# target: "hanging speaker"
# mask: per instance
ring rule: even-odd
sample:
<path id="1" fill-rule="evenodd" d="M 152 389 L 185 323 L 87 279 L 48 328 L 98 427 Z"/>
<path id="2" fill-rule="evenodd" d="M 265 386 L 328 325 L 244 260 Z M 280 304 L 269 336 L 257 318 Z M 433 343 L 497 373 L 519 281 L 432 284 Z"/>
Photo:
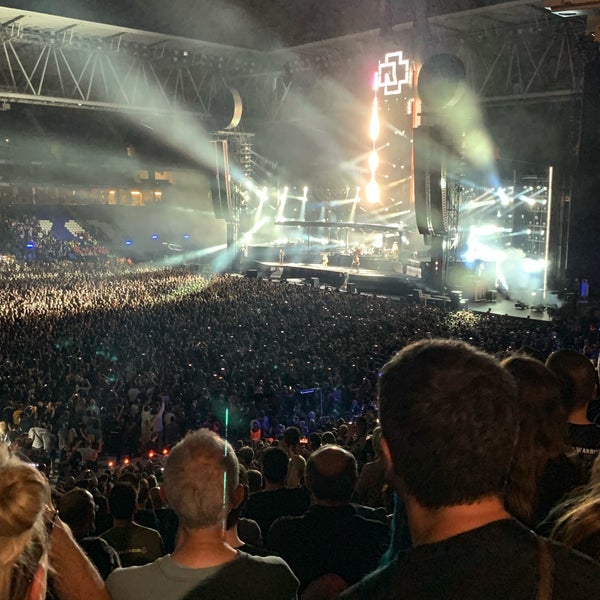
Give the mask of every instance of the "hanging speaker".
<path id="1" fill-rule="evenodd" d="M 214 212 L 216 218 L 228 220 L 231 216 L 231 194 L 229 168 L 228 147 L 228 143 L 226 139 L 217 139 L 213 141 L 215 149 L 215 169 L 211 179 L 211 200 Z"/>
<path id="2" fill-rule="evenodd" d="M 444 155 L 445 149 L 441 141 L 439 133 L 435 127 L 426 127 L 422 126 L 413 131 L 414 155 L 415 214 L 418 232 L 423 235 L 445 235 L 448 230 L 448 213 L 447 180 Z"/>
<path id="3" fill-rule="evenodd" d="M 419 72 L 417 90 L 424 107 L 435 110 L 439 110 L 453 106 L 459 101 L 465 90 L 466 69 L 462 60 L 451 54 L 438 54 L 432 56 L 425 61 Z"/>
<path id="4" fill-rule="evenodd" d="M 222 201 L 225 196 L 225 181 L 216 174 L 211 176 L 211 182 L 210 190 L 211 200 L 215 217 L 218 219 L 227 219 L 227 203 Z"/>

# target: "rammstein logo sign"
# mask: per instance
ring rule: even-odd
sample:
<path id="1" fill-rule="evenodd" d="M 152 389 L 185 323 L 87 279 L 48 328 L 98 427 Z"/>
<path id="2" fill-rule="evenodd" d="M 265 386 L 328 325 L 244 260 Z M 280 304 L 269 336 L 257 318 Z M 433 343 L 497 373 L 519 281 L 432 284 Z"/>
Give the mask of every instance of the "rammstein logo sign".
<path id="1" fill-rule="evenodd" d="M 379 63 L 378 70 L 378 87 L 383 88 L 385 96 L 400 94 L 402 90 L 402 86 L 408 84 L 410 72 L 408 59 L 403 59 L 403 51 L 398 51 L 385 54 L 385 61 Z"/>

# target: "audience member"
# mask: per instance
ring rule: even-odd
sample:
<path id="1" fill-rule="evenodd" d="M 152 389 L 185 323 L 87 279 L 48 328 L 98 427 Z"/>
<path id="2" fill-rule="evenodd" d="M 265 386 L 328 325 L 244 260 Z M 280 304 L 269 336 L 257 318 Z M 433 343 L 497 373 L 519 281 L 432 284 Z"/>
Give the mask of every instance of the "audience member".
<path id="1" fill-rule="evenodd" d="M 366 463 L 363 467 L 360 472 L 356 485 L 354 498 L 359 503 L 363 505 L 375 508 L 389 506 L 389 500 L 387 492 L 385 465 L 381 455 L 381 427 L 376 427 L 373 432 L 372 437 L 372 445 L 376 460 Z"/>
<path id="2" fill-rule="evenodd" d="M 286 564 L 277 557 L 257 557 L 235 550 L 225 541 L 224 526 L 227 515 L 234 504 L 241 499 L 243 492 L 238 485 L 238 462 L 232 447 L 213 432 L 202 430 L 189 435 L 173 448 L 165 464 L 164 479 L 164 492 L 168 502 L 177 515 L 180 527 L 174 552 L 146 566 L 115 570 L 106 583 L 113 600 L 132 600 L 153 597 L 179 599 L 185 596 L 191 598 L 269 598 L 286 600 L 295 598 L 298 583 Z"/>
<path id="3" fill-rule="evenodd" d="M 341 599 L 402 597 L 426 599 L 499 598 L 535 598 L 536 594 L 557 599 L 595 599 L 600 581 L 600 565 L 566 547 L 538 537 L 511 517 L 504 506 L 504 490 L 518 436 L 519 416 L 514 379 L 493 358 L 459 341 L 433 339 L 410 344 L 398 353 L 383 367 L 379 381 L 380 413 L 383 434 L 382 448 L 394 486 L 404 495 L 413 547 L 400 553 L 394 562 L 370 575 L 341 595 Z"/>
<path id="4" fill-rule="evenodd" d="M 163 540 L 166 554 L 172 553 L 175 547 L 176 536 L 178 528 L 178 519 L 173 509 L 169 507 L 163 494 L 160 487 L 152 487 L 149 491 L 149 495 L 158 524 L 158 530 Z"/>
<path id="5" fill-rule="evenodd" d="M 254 465 L 254 458 L 255 454 L 253 448 L 249 446 L 242 446 L 236 453 L 241 464 L 247 469 L 252 469 Z"/>
<path id="6" fill-rule="evenodd" d="M 286 428 L 280 446 L 287 454 L 289 458 L 286 480 L 286 486 L 289 488 L 295 488 L 303 484 L 306 461 L 301 454 L 300 439 L 300 428 L 293 426 Z"/>
<path id="7" fill-rule="evenodd" d="M 366 519 L 358 515 L 351 503 L 357 476 L 357 465 L 355 457 L 349 452 L 337 446 L 323 446 L 309 457 L 306 472 L 306 484 L 311 493 L 312 505 L 306 513 L 300 516 L 279 518 L 272 525 L 268 533 L 267 546 L 288 563 L 300 581 L 300 593 L 309 584 L 323 575 L 334 574 L 342 578 L 347 585 L 355 583 L 365 575 L 376 568 L 389 540 L 389 527 L 383 523 Z"/>
<path id="8" fill-rule="evenodd" d="M 48 565 L 48 538 L 45 527 L 45 518 L 46 508 L 50 503 L 50 489 L 42 474 L 32 465 L 25 464 L 15 457 L 11 457 L 6 445 L 0 443 L 0 541 L 0 599 L 27 599 L 44 600 L 46 591 L 46 576 Z"/>
<path id="9" fill-rule="evenodd" d="M 98 570 L 104 580 L 114 569 L 121 566 L 119 556 L 115 549 L 106 542 L 103 538 L 94 536 L 95 503 L 94 498 L 88 490 L 76 487 L 60 497 L 58 501 L 58 509 L 62 519 L 70 528 L 76 541 L 82 548 Z"/>
<path id="10" fill-rule="evenodd" d="M 249 495 L 262 490 L 263 486 L 263 479 L 261 471 L 257 469 L 248 469 L 247 472 L 249 491 Z"/>
<path id="11" fill-rule="evenodd" d="M 591 557 L 600 562 L 600 485 L 596 482 L 579 490 L 561 504 L 554 509 L 552 516 L 552 530 L 549 536 Z"/>
<path id="12" fill-rule="evenodd" d="M 226 530 L 226 541 L 232 547 L 250 554 L 261 555 L 268 555 L 273 554 L 263 549 L 263 541 L 261 531 L 259 526 L 255 521 L 240 516 L 242 513 L 249 495 L 247 472 L 244 466 L 240 462 L 239 469 L 239 481 L 238 488 L 234 492 L 234 496 L 231 509 L 227 517 Z"/>
<path id="13" fill-rule="evenodd" d="M 247 503 L 243 512 L 244 516 L 257 522 L 260 527 L 263 539 L 267 539 L 270 526 L 278 517 L 300 515 L 306 511 L 310 504 L 310 493 L 303 487 L 288 488 L 285 484 L 288 473 L 288 465 L 289 461 L 288 454 L 282 449 L 278 447 L 270 447 L 263 453 L 262 458 L 263 477 L 265 484 L 265 489 L 249 496 Z"/>
<path id="14" fill-rule="evenodd" d="M 155 510 L 146 506 L 149 501 L 149 485 L 147 479 L 131 471 L 125 471 L 118 476 L 117 483 L 126 483 L 132 486 L 136 492 L 136 503 L 134 517 L 134 522 L 145 527 L 159 531 L 160 529 L 160 524 Z"/>
<path id="15" fill-rule="evenodd" d="M 14 600 L 43 600 L 46 596 L 46 588 L 49 583 L 56 600 L 108 600 L 108 595 L 99 574 L 76 543 L 68 528 L 58 516 L 58 512 L 52 508 L 49 483 L 34 465 L 25 463 L 11 453 L 5 443 L 0 445 L 0 598 Z"/>
<path id="16" fill-rule="evenodd" d="M 571 490 L 583 482 L 583 476 L 577 464 L 566 455 L 567 447 L 565 440 L 566 430 L 566 415 L 561 405 L 560 387 L 554 375 L 538 360 L 521 355 L 515 355 L 500 363 L 513 376 L 517 385 L 517 405 L 519 417 L 519 435 L 512 467 L 506 489 L 508 511 L 524 523 L 533 527 L 542 521 L 553 507 Z"/>
<path id="17" fill-rule="evenodd" d="M 164 548 L 162 539 L 158 531 L 138 524 L 133 521 L 136 505 L 136 489 L 128 483 L 117 483 L 111 490 L 109 496 L 109 506 L 113 521 L 113 527 L 101 535 L 117 552 L 121 563 L 123 567 L 138 566 L 152 562 L 164 554 Z"/>
<path id="18" fill-rule="evenodd" d="M 567 414 L 569 443 L 580 459 L 583 466 L 589 474 L 592 464 L 600 451 L 600 428 L 588 419 L 588 411 L 590 403 L 597 393 L 598 389 L 598 380 L 596 372 L 590 360 L 584 355 L 573 350 L 561 349 L 551 354 L 545 364 L 558 379 L 561 385 L 563 407 Z"/>

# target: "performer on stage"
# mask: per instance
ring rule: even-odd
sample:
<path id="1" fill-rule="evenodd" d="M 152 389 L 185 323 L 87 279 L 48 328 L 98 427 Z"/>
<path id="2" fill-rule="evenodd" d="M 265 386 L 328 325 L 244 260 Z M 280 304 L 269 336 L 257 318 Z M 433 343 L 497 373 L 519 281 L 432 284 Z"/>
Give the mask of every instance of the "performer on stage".
<path id="1" fill-rule="evenodd" d="M 323 253 L 322 256 L 322 267 L 324 267 L 324 268 L 328 267 L 328 255 L 327 253 Z"/>
<path id="2" fill-rule="evenodd" d="M 280 265 L 284 264 L 285 258 L 285 250 L 284 248 L 280 248 L 279 251 L 279 261 Z"/>
<path id="3" fill-rule="evenodd" d="M 352 268 L 356 270 L 356 272 L 359 272 L 360 262 L 360 249 L 357 249 L 354 251 L 352 263 Z"/>

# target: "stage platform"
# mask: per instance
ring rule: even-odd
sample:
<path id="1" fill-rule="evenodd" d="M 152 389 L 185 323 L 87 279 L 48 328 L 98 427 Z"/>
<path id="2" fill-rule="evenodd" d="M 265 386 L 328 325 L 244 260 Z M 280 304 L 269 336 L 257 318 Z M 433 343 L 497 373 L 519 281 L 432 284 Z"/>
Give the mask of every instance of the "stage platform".
<path id="1" fill-rule="evenodd" d="M 421 278 L 408 276 L 390 269 L 385 270 L 361 268 L 357 271 L 351 268 L 338 266 L 324 266 L 320 264 L 256 261 L 246 260 L 242 268 L 247 276 L 265 278 L 277 281 L 306 284 L 316 288 L 327 286 L 350 293 L 368 293 L 401 299 L 407 302 L 416 302 L 452 310 L 468 309 L 474 312 L 498 314 L 518 318 L 546 321 L 552 320 L 546 310 L 517 307 L 515 300 L 509 300 L 494 292 L 489 294 L 489 299 L 476 301 L 471 297 L 463 296 L 456 290 L 444 294 L 427 287 Z"/>

